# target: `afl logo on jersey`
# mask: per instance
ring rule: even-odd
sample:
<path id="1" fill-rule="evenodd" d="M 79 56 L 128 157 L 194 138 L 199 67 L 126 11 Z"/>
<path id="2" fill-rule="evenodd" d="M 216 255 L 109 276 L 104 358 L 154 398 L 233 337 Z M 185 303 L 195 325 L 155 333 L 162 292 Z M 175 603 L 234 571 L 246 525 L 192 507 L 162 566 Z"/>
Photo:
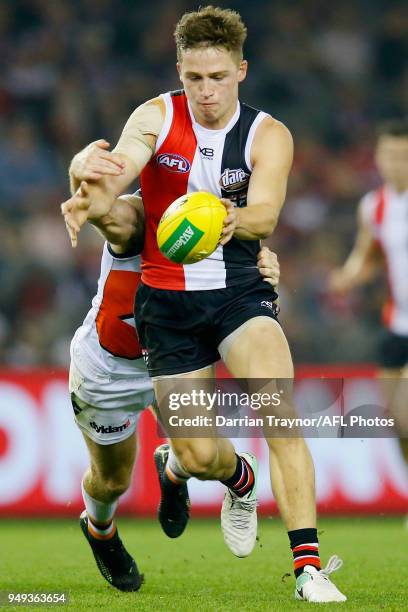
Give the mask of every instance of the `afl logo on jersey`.
<path id="1" fill-rule="evenodd" d="M 250 176 L 242 169 L 232 169 L 227 168 L 221 176 L 220 181 L 220 185 L 223 190 L 229 193 L 234 193 L 242 190 L 248 186 Z"/>
<path id="2" fill-rule="evenodd" d="M 160 165 L 165 167 L 169 172 L 176 173 L 185 173 L 189 171 L 191 166 L 190 162 L 184 157 L 180 155 L 172 153 L 163 153 L 157 157 L 157 163 Z"/>

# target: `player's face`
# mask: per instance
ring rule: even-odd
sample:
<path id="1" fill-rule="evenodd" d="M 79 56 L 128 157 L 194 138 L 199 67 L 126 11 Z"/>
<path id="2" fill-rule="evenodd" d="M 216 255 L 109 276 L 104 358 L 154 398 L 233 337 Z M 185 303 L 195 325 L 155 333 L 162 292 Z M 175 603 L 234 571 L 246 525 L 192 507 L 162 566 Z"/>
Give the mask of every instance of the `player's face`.
<path id="1" fill-rule="evenodd" d="M 398 190 L 404 190 L 408 188 L 408 137 L 399 137 L 386 135 L 379 138 L 376 153 L 376 159 L 379 171 L 384 181 L 390 184 Z"/>
<path id="2" fill-rule="evenodd" d="M 202 125 L 211 129 L 220 129 L 224 127 L 235 113 L 238 96 L 238 84 L 245 79 L 248 63 L 244 60 L 240 61 L 235 58 L 233 54 L 222 48 L 207 47 L 203 48 L 187 50 L 182 53 L 181 61 L 176 65 L 188 99 L 190 103 L 196 120 Z"/>

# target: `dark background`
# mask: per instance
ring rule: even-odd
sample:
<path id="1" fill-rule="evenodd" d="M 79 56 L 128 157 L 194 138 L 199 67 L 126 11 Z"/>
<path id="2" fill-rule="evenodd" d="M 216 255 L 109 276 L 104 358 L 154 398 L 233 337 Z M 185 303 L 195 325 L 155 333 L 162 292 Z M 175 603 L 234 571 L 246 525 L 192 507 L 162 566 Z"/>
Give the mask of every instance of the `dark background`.
<path id="1" fill-rule="evenodd" d="M 69 340 L 89 308 L 98 277 L 102 240 L 91 228 L 81 233 L 79 248 L 72 252 L 58 206 L 68 195 L 67 168 L 72 155 L 89 142 L 105 136 L 114 145 L 130 112 L 141 102 L 180 85 L 175 68 L 174 26 L 184 11 L 197 9 L 198 4 L 181 0 L 145 2 L 120 0 L 34 0 L 0 1 L 0 364 L 16 366 L 67 365 Z M 295 159 L 286 203 L 278 229 L 268 244 L 278 252 L 282 268 L 281 297 L 282 320 L 292 348 L 295 362 L 375 361 L 376 343 L 381 328 L 380 307 L 386 290 L 383 278 L 348 297 L 332 297 L 326 289 L 328 271 L 342 262 L 354 239 L 356 207 L 361 196 L 379 183 L 373 160 L 374 128 L 381 119 L 402 116 L 408 104 L 408 10 L 401 2 L 357 0 L 329 3 L 325 0 L 273 2 L 255 0 L 216 4 L 240 10 L 250 32 L 244 53 L 250 64 L 248 78 L 242 87 L 241 98 L 285 122 L 295 137 Z"/>

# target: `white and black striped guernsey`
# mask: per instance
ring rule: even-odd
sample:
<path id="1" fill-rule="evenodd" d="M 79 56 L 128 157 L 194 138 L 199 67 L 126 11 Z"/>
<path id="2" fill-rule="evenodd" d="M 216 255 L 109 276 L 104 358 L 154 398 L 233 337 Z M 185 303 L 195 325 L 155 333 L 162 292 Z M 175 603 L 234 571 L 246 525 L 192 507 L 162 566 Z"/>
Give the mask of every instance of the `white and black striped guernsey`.
<path id="1" fill-rule="evenodd" d="M 165 289 L 190 290 L 214 289 L 237 285 L 252 279 L 259 273 L 256 267 L 259 240 L 245 241 L 233 238 L 224 248 L 220 246 L 211 256 L 195 264 L 186 265 L 170 262 L 158 250 L 156 238 L 157 225 L 164 211 L 175 199 L 186 193 L 203 190 L 211 192 L 219 197 L 229 198 L 239 207 L 246 206 L 247 191 L 252 170 L 250 157 L 251 147 L 256 129 L 267 114 L 238 101 L 235 113 L 225 128 L 218 130 L 207 129 L 196 122 L 184 91 L 162 94 L 166 107 L 165 120 L 157 142 L 155 154 L 142 172 L 141 181 L 146 220 L 146 237 L 142 260 L 142 281 L 149 286 Z"/>
<path id="2" fill-rule="evenodd" d="M 396 192 L 391 185 L 386 184 L 366 194 L 362 199 L 359 206 L 365 224 L 367 224 L 383 253 L 386 265 L 388 292 L 388 298 L 383 308 L 383 323 L 395 334 L 408 337 L 408 190 L 401 193 Z"/>

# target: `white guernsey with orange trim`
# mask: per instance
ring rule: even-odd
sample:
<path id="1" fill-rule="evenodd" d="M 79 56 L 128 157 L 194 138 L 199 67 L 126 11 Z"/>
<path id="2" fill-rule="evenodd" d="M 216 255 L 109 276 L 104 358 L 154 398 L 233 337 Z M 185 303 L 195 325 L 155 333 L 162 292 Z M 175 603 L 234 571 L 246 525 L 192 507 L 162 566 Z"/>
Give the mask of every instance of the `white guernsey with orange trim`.
<path id="1" fill-rule="evenodd" d="M 114 254 L 105 242 L 101 263 L 101 268 L 97 293 L 92 302 L 92 306 L 80 328 L 75 333 L 71 347 L 70 392 L 87 404 L 103 409 L 129 408 L 133 410 L 141 410 L 153 401 L 152 385 L 146 370 L 135 327 L 133 311 L 135 294 L 141 277 L 139 255 L 122 257 Z"/>
<path id="2" fill-rule="evenodd" d="M 408 191 L 398 193 L 388 185 L 383 185 L 378 190 L 372 191 L 365 195 L 360 202 L 360 206 L 363 222 L 367 224 L 371 230 L 373 236 L 381 248 L 385 257 L 387 272 L 389 296 L 383 308 L 383 317 L 384 323 L 393 333 L 403 336 L 408 336 Z"/>

